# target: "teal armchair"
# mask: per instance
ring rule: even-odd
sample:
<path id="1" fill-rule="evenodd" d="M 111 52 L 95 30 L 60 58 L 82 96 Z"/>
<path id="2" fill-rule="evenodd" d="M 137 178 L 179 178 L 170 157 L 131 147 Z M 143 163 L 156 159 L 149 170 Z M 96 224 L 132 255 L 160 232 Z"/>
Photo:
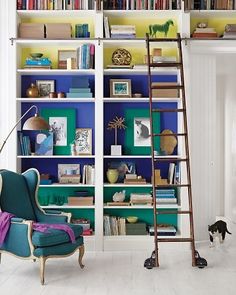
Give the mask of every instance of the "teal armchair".
<path id="1" fill-rule="evenodd" d="M 82 260 L 84 253 L 84 244 L 82 235 L 82 227 L 78 225 L 70 224 L 71 213 L 56 212 L 52 210 L 47 212 L 40 208 L 37 197 L 40 177 L 38 171 L 32 168 L 21 174 L 5 170 L 0 170 L 0 210 L 13 214 L 14 216 L 11 220 L 11 224 L 4 242 L 0 247 L 0 262 L 2 253 L 10 253 L 20 258 L 27 259 L 39 260 L 40 264 L 40 272 L 41 284 L 44 284 L 45 261 L 49 258 L 58 258 L 72 255 L 75 251 L 79 250 L 79 266 L 83 268 Z M 71 243 L 70 238 L 66 232 L 56 229 L 50 229 L 46 232 L 33 231 L 33 225 L 34 221 L 38 224 L 42 223 L 53 224 L 68 224 L 73 231 L 75 236 L 75 243 Z"/>

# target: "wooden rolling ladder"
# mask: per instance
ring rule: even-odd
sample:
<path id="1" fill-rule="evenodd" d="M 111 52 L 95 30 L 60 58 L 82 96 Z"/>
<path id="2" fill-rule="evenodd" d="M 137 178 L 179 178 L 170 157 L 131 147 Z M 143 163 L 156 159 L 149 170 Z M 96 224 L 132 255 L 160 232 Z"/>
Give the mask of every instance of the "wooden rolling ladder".
<path id="1" fill-rule="evenodd" d="M 181 38 L 179 33 L 176 38 L 150 38 L 148 33 L 146 37 L 148 73 L 149 101 L 150 119 L 151 152 L 152 160 L 152 180 L 153 202 L 154 228 L 154 239 L 155 249 L 150 258 L 146 259 L 144 265 L 147 268 L 159 267 L 158 246 L 158 242 L 191 242 L 192 260 L 192 266 L 197 266 L 200 268 L 207 266 L 207 261 L 199 255 L 195 248 L 195 246 L 193 216 L 192 195 L 189 148 L 188 132 L 185 93 L 184 74 Z M 156 112 L 162 113 L 166 112 L 177 113 L 182 113 L 183 117 L 183 133 L 174 133 L 170 136 L 180 137 L 184 137 L 185 149 L 185 156 L 176 156 L 176 158 L 170 157 L 161 157 L 155 156 L 154 137 L 169 136 L 171 134 L 154 133 L 154 125 L 153 114 Z M 170 237 L 162 238 L 158 237 L 157 224 L 158 214 L 184 214 L 189 216 L 190 233 L 190 237 L 182 238 L 168 238 Z M 156 192 L 157 188 L 171 188 L 186 187 L 188 192 L 188 202 L 189 206 L 188 210 L 157 210 L 156 197 Z M 164 185 L 155 183 L 155 168 L 157 163 L 162 161 L 169 162 L 174 162 L 179 165 L 181 161 L 186 164 L 187 174 L 187 183 L 170 184 Z M 170 62 L 150 63 L 150 42 L 176 42 L 178 47 L 178 62 Z M 170 109 L 153 108 L 152 89 L 177 89 L 181 92 L 182 108 Z M 180 77 L 178 85 L 162 86 L 152 85 L 152 69 L 157 68 L 177 68 L 180 72 Z"/>

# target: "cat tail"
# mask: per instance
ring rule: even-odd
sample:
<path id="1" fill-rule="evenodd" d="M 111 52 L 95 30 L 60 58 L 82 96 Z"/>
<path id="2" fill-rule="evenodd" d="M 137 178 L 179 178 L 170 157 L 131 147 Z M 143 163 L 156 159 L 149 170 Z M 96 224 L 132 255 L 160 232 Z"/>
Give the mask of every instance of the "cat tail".
<path id="1" fill-rule="evenodd" d="M 230 233 L 226 227 L 226 231 L 228 234 L 232 234 L 231 231 Z"/>

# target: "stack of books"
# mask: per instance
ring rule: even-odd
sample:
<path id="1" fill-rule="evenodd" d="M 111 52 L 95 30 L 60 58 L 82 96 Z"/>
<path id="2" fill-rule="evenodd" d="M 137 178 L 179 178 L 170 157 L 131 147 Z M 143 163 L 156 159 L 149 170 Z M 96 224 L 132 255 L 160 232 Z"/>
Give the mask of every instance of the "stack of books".
<path id="1" fill-rule="evenodd" d="M 40 174 L 40 185 L 48 185 L 52 184 L 52 179 L 50 179 L 50 175 L 48 174 Z"/>
<path id="2" fill-rule="evenodd" d="M 69 98 L 92 98 L 93 95 L 89 86 L 89 79 L 86 77 L 80 77 L 73 80 L 72 81 L 71 89 L 70 87 L 68 93 L 66 93 L 66 97 Z"/>
<path id="3" fill-rule="evenodd" d="M 137 174 L 127 174 L 125 175 L 124 184 L 146 184 L 146 179 L 139 176 L 138 178 Z"/>
<path id="4" fill-rule="evenodd" d="M 69 92 L 67 94 L 66 92 L 66 97 L 69 98 L 92 98 L 92 94 L 93 95 L 90 88 L 89 87 L 87 88 L 69 88 Z"/>
<path id="5" fill-rule="evenodd" d="M 173 189 L 157 189 L 156 192 L 156 203 L 159 204 L 177 204 L 177 199 L 175 194 L 175 190 Z"/>
<path id="6" fill-rule="evenodd" d="M 148 193 L 131 193 L 130 196 L 130 204 L 133 205 L 152 205 L 152 195 Z"/>
<path id="7" fill-rule="evenodd" d="M 104 228 L 104 234 L 105 236 L 118 235 L 126 235 L 126 219 L 123 217 L 119 217 L 104 215 L 104 224 L 103 222 Z"/>
<path id="8" fill-rule="evenodd" d="M 77 48 L 77 68 L 80 69 L 93 69 L 94 67 L 95 48 L 95 45 L 93 44 L 83 44 Z"/>
<path id="9" fill-rule="evenodd" d="M 50 58 L 26 58 L 26 61 L 24 67 L 26 69 L 51 69 L 52 64 L 51 60 L 48 59 Z"/>
<path id="10" fill-rule="evenodd" d="M 135 25 L 111 25 L 111 38 L 124 39 L 131 39 L 136 37 L 136 30 Z"/>
<path id="11" fill-rule="evenodd" d="M 223 38 L 235 39 L 236 37 L 236 24 L 227 24 L 225 27 L 225 32 L 224 30 Z"/>
<path id="12" fill-rule="evenodd" d="M 75 219 L 73 218 L 71 222 L 74 224 L 76 224 L 82 226 L 83 230 L 82 236 L 83 235 L 84 236 L 88 236 L 92 235 L 93 231 L 91 228 L 90 220 L 88 219 L 83 218 Z"/>
<path id="13" fill-rule="evenodd" d="M 211 28 L 207 27 L 205 28 L 196 28 L 193 33 L 192 36 L 194 38 L 217 38 L 218 36 L 217 31 L 216 33 L 215 28 Z"/>
<path id="14" fill-rule="evenodd" d="M 157 232 L 158 236 L 175 236 L 177 231 L 175 227 L 171 225 L 159 224 L 157 227 Z M 155 227 L 151 226 L 149 228 L 149 234 L 152 236 L 154 236 L 154 228 Z"/>

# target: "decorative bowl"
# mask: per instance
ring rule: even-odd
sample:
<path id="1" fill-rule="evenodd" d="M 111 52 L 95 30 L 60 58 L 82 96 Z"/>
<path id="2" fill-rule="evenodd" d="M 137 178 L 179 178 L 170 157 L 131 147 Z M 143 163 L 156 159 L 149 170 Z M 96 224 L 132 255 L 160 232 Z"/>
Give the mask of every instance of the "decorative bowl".
<path id="1" fill-rule="evenodd" d="M 29 55 L 33 58 L 40 58 L 44 55 L 41 53 L 32 53 Z"/>
<path id="2" fill-rule="evenodd" d="M 136 223 L 138 221 L 138 217 L 134 216 L 130 216 L 126 217 L 126 218 L 129 223 Z"/>

